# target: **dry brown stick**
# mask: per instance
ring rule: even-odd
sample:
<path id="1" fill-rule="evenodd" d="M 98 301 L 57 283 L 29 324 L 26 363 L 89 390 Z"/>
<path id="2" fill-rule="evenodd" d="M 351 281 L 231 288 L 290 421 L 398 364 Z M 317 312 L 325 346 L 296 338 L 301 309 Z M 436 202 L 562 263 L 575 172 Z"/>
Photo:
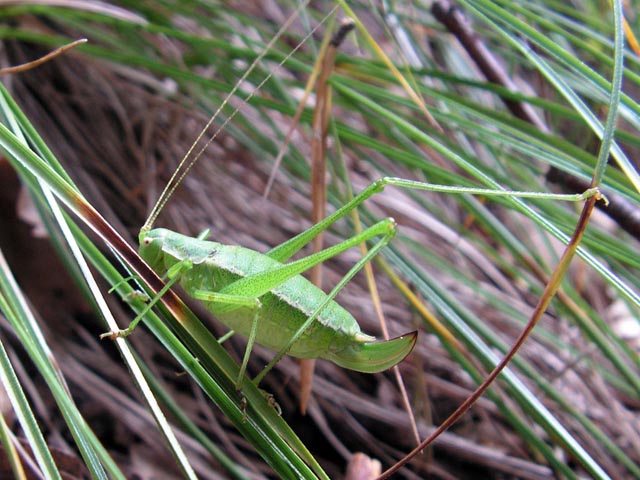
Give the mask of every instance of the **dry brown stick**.
<path id="1" fill-rule="evenodd" d="M 337 50 L 347 35 L 354 27 L 353 21 L 347 20 L 342 23 L 329 42 L 324 52 L 316 82 L 316 106 L 313 113 L 311 149 L 311 173 L 312 223 L 318 223 L 326 217 L 326 144 L 332 100 L 331 90 L 328 81 L 334 70 L 335 61 Z M 315 359 L 300 359 L 300 409 L 302 414 L 306 413 L 307 404 L 311 394 L 315 364 Z M 311 271 L 311 282 L 322 290 L 322 264 L 317 264 Z M 323 249 L 324 233 L 322 232 L 312 240 L 313 252 L 318 252 Z"/>
<path id="2" fill-rule="evenodd" d="M 0 69 L 0 75 L 5 75 L 19 73 L 35 68 L 47 62 L 73 48 L 80 44 L 88 42 L 86 38 L 82 38 L 68 44 L 64 45 L 41 57 L 35 60 L 16 66 Z"/>

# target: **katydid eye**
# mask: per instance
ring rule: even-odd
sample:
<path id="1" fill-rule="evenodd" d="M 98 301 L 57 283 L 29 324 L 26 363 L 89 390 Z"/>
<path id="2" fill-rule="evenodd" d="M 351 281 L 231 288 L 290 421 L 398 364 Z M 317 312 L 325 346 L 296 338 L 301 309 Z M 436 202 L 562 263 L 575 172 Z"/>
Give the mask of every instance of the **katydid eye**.
<path id="1" fill-rule="evenodd" d="M 147 237 L 145 238 L 144 238 L 142 243 L 143 243 L 144 246 L 149 246 L 152 242 L 153 240 L 151 238 Z"/>

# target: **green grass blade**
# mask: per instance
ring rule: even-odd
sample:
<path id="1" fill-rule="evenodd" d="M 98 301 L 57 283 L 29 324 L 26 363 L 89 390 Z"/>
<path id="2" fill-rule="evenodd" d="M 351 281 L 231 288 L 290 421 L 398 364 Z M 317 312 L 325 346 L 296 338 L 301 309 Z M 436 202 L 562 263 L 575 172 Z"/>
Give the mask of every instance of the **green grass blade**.
<path id="1" fill-rule="evenodd" d="M 42 472 L 48 478 L 62 478 L 52 457 L 37 421 L 30 407 L 3 344 L 0 341 L 0 379 L 13 407 L 15 413 L 20 422 Z M 15 314 L 0 289 L 0 308 L 6 317 L 10 318 Z M 8 266 L 1 251 L 0 254 L 0 268 L 3 272 L 2 279 L 6 276 L 4 272 L 8 271 Z M 3 435 L 4 448 L 8 451 L 11 445 L 10 440 L 7 436 Z M 14 474 L 17 473 L 16 466 L 13 466 Z M 5 286 L 5 282 L 1 283 Z"/>

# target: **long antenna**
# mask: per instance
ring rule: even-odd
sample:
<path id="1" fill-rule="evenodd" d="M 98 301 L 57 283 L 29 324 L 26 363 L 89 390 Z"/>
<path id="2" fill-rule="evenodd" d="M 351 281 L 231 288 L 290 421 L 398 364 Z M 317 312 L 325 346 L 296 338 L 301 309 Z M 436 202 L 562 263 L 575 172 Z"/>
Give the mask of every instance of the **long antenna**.
<path id="1" fill-rule="evenodd" d="M 209 120 L 180 162 L 150 213 L 140 232 L 144 233 L 149 231 L 164 206 L 190 170 L 210 145 L 231 120 L 235 117 L 241 107 L 247 104 L 255 94 L 273 75 L 274 71 L 281 67 L 315 32 L 337 9 L 338 5 L 334 6 L 325 16 L 280 62 L 247 96 L 242 102 L 240 106 L 233 111 L 218 128 L 197 153 L 191 158 L 196 146 L 242 84 L 257 65 L 271 49 L 275 43 L 289 27 L 309 1 L 308 0 L 300 5 L 285 22 L 282 26 L 244 73 Z"/>

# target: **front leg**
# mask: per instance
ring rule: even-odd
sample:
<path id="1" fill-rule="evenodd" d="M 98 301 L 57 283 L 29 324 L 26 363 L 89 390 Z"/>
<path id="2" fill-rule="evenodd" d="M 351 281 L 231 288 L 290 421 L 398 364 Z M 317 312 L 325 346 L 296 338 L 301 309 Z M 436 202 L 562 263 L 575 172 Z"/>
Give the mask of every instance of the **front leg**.
<path id="1" fill-rule="evenodd" d="M 185 260 L 174 265 L 167 273 L 168 281 L 158 293 L 134 319 L 127 328 L 104 333 L 100 335 L 99 339 L 109 338 L 113 340 L 120 337 L 125 337 L 131 334 L 141 320 L 166 293 L 180 278 L 181 273 L 192 268 L 193 264 L 190 260 Z"/>

